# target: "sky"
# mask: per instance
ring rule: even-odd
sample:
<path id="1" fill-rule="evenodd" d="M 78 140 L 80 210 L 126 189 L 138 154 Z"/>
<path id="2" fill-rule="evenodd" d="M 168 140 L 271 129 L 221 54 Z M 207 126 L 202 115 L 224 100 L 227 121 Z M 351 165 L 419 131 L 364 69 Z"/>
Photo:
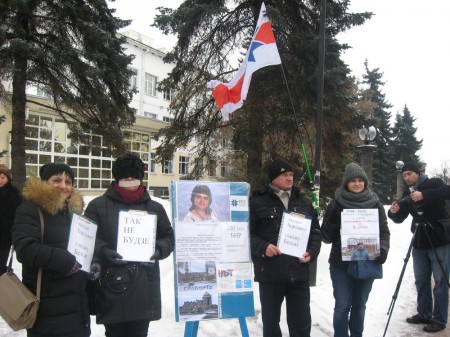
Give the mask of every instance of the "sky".
<path id="1" fill-rule="evenodd" d="M 402 224 L 395 224 L 388 219 L 388 223 L 391 233 L 391 246 L 386 263 L 383 266 L 383 279 L 375 280 L 367 304 L 364 337 L 382 337 L 387 325 L 386 337 L 424 337 L 430 335 L 422 331 L 423 325 L 410 325 L 405 322 L 405 318 L 415 314 L 416 305 L 414 279 L 412 268 L 412 257 L 405 267 L 404 261 L 412 236 L 410 229 L 411 220 L 409 216 Z M 333 336 L 332 318 L 334 305 L 333 292 L 329 271 L 328 257 L 332 245 L 322 243 L 321 253 L 319 254 L 316 286 L 311 287 L 311 306 L 312 326 L 311 337 L 328 337 Z M 169 337 L 184 336 L 185 323 L 175 321 L 175 303 L 173 254 L 160 263 L 161 269 L 162 320 L 151 322 L 148 336 Z M 198 337 L 228 337 L 241 336 L 238 319 L 223 319 L 219 320 L 200 321 Z M 261 307 L 259 301 L 258 283 L 254 283 L 254 295 L 255 317 L 245 318 L 250 337 L 262 337 Z M 26 331 L 13 332 L 0 317 L 0 337 L 26 337 Z M 104 325 L 96 325 L 94 315 L 91 321 L 92 337 L 99 337 L 104 336 Z M 285 308 L 283 303 L 280 325 L 284 337 L 289 337 L 286 321 Z M 399 287 L 389 323 L 387 313 L 392 301 L 398 285 Z M 169 201 L 151 197 L 164 205 L 167 214 L 171 214 Z M 446 329 L 433 335 L 433 337 L 449 337 L 450 326 Z M 21 276 L 21 265 L 14 261 L 13 268 L 17 274 Z M 400 274 L 404 265 L 405 269 L 404 276 L 400 283 Z"/>
<path id="2" fill-rule="evenodd" d="M 450 90 L 450 68 L 447 63 L 450 58 L 450 20 L 446 17 L 450 11 L 450 2 L 445 0 L 428 0 L 425 7 L 423 0 L 352 0 L 350 8 L 351 12 L 372 12 L 376 15 L 362 26 L 354 28 L 338 37 L 340 42 L 348 44 L 353 47 L 342 56 L 356 78 L 361 79 L 364 72 L 364 63 L 367 58 L 369 69 L 378 68 L 383 75 L 382 79 L 385 83 L 383 89 L 387 102 L 391 104 L 392 123 L 394 122 L 396 113 L 401 112 L 406 104 L 416 122 L 417 138 L 423 141 L 423 147 L 418 153 L 421 160 L 427 164 L 427 172 L 430 176 L 447 162 L 450 166 L 450 151 L 447 147 L 448 141 L 448 128 L 450 120 L 450 108 L 446 101 Z M 153 38 L 156 46 L 170 49 L 176 41 L 175 37 L 164 36 L 155 28 L 148 27 L 153 21 L 158 6 L 176 8 L 183 1 L 177 0 L 117 0 L 110 5 L 117 9 L 116 15 L 124 19 L 133 19 L 132 24 L 128 27 Z"/>

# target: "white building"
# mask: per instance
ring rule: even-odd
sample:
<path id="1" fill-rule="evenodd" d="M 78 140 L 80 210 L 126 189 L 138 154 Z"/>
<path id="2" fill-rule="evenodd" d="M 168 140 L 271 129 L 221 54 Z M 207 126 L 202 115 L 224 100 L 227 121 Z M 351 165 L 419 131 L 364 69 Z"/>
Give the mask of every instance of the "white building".
<path id="1" fill-rule="evenodd" d="M 168 110 L 171 97 L 171 92 L 159 92 L 156 88 L 158 82 L 167 76 L 174 65 L 163 63 L 164 51 L 153 48 L 151 39 L 133 31 L 122 33 L 127 37 L 126 52 L 135 56 L 131 66 L 137 73 L 130 80 L 130 84 L 136 87 L 138 91 L 133 98 L 131 105 L 136 111 L 136 122 L 130 129 L 125 131 L 125 142 L 128 149 L 139 156 L 149 166 L 144 178 L 144 183 L 152 194 L 159 197 L 168 198 L 170 181 L 182 179 L 189 171 L 194 159 L 187 149 L 179 149 L 172 159 L 159 164 L 155 160 L 155 148 L 160 144 L 151 137 L 160 129 L 167 126 L 173 119 Z M 91 142 L 98 147 L 91 149 L 84 144 L 74 145 L 68 137 L 69 130 L 65 122 L 52 110 L 39 105 L 27 104 L 26 134 L 26 164 L 27 176 L 38 176 L 38 168 L 48 162 L 56 161 L 65 162 L 73 168 L 76 174 L 77 188 L 87 195 L 97 195 L 103 193 L 112 180 L 111 166 L 114 161 L 109 150 L 101 136 L 92 135 Z M 10 114 L 6 111 L 7 121 L 0 125 L 0 148 L 8 151 L 8 155 L 0 160 L 10 166 L 10 143 L 11 121 Z M 35 87 L 27 88 L 27 94 L 37 101 L 51 99 L 46 91 Z M 226 176 L 226 168 L 223 164 L 217 168 L 210 169 L 204 179 L 213 180 Z"/>

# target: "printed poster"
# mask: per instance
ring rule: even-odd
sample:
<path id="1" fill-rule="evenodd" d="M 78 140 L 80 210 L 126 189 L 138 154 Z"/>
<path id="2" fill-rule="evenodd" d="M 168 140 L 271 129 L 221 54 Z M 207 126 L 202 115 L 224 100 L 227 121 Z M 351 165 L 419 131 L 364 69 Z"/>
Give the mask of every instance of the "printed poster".
<path id="1" fill-rule="evenodd" d="M 361 260 L 374 260 L 380 253 L 379 217 L 378 209 L 345 209 L 341 214 L 341 245 L 342 261 Z"/>
<path id="2" fill-rule="evenodd" d="M 194 321 L 249 316 L 254 316 L 252 261 L 250 257 L 249 216 L 248 203 L 249 185 L 245 183 L 234 183 L 191 181 L 177 181 L 172 183 L 172 217 L 175 233 L 174 268 L 175 272 L 175 308 L 177 321 Z"/>
<path id="3" fill-rule="evenodd" d="M 289 255 L 301 258 L 306 251 L 311 227 L 311 219 L 301 214 L 292 212 L 283 212 L 283 214 L 277 246 L 283 254 Z"/>

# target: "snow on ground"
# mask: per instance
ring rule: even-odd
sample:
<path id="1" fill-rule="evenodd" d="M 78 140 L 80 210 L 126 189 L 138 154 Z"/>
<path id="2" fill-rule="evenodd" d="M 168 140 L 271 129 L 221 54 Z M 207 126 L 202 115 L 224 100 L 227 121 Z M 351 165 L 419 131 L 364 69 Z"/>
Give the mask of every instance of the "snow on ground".
<path id="1" fill-rule="evenodd" d="M 388 318 L 387 312 L 392 301 L 411 240 L 412 235 L 409 230 L 410 218 L 402 224 L 395 224 L 390 221 L 389 226 L 391 233 L 391 248 L 387 261 L 384 265 L 384 278 L 380 280 L 375 280 L 367 305 L 364 337 L 383 337 Z M 311 288 L 312 337 L 333 337 L 332 321 L 334 302 L 327 261 L 331 245 L 323 244 L 321 253 L 318 260 L 317 285 Z M 423 325 L 410 325 L 405 322 L 405 318 L 416 313 L 416 294 L 412 269 L 412 257 L 406 265 L 406 269 L 395 304 L 391 319 L 385 337 L 416 337 L 423 336 L 450 337 L 450 327 L 438 333 L 430 334 L 423 331 Z M 161 286 L 163 306 L 162 311 L 162 320 L 150 323 L 149 336 L 168 337 L 183 336 L 185 323 L 175 322 L 173 261 L 172 256 L 161 262 Z M 198 336 L 203 337 L 215 336 L 220 337 L 241 336 L 238 319 L 224 319 L 222 320 L 201 321 L 199 325 Z M 255 283 L 254 295 L 256 316 L 246 319 L 249 335 L 253 337 L 262 336 L 261 310 L 259 300 L 257 283 Z M 26 337 L 26 331 L 13 332 L 0 318 L 0 336 L 9 337 Z M 104 336 L 104 326 L 95 324 L 95 317 L 92 317 L 92 337 Z M 281 318 L 281 325 L 284 337 L 289 337 L 286 321 L 285 312 Z M 167 200 L 158 200 L 164 205 L 170 218 L 170 206 Z M 21 270 L 20 265 L 16 261 L 15 270 L 20 276 Z"/>

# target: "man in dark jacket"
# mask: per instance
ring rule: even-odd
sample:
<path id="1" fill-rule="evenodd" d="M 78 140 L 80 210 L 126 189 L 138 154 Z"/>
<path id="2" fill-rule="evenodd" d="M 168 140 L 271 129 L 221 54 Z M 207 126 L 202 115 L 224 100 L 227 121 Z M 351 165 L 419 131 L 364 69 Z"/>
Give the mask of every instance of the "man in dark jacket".
<path id="1" fill-rule="evenodd" d="M 406 163 L 402 169 L 403 178 L 409 189 L 398 202 L 394 202 L 390 207 L 388 215 L 395 223 L 402 223 L 410 213 L 413 218 L 410 230 L 414 233 L 412 254 L 416 288 L 417 292 L 417 314 L 407 318 L 407 322 L 413 324 L 426 324 L 423 330 L 427 332 L 436 332 L 445 329 L 448 318 L 449 288 L 448 289 L 450 247 L 437 220 L 449 218 L 445 210 L 445 200 L 450 199 L 450 187 L 444 184 L 440 178 L 429 178 L 420 172 L 419 167 L 414 163 Z M 434 278 L 435 284 L 433 289 L 434 299 L 434 308 L 433 305 L 431 274 Z M 436 254 L 439 260 L 436 260 Z"/>
<path id="2" fill-rule="evenodd" d="M 320 227 L 316 213 L 309 199 L 302 194 L 299 189 L 293 186 L 293 168 L 291 164 L 282 158 L 278 158 L 269 164 L 269 185 L 265 190 L 254 192 L 250 200 L 251 245 L 252 259 L 254 264 L 255 280 L 259 285 L 264 337 L 281 337 L 282 333 L 279 325 L 282 301 L 286 298 L 287 320 L 290 337 L 309 337 L 311 329 L 309 276 L 309 264 L 316 259 L 320 251 L 321 243 Z M 311 220 L 311 227 L 306 252 L 300 258 L 283 254 L 277 246 L 278 237 L 284 211 L 302 214 Z"/>
<path id="3" fill-rule="evenodd" d="M 126 154 L 115 161 L 112 170 L 115 180 L 103 195 L 91 201 L 85 211 L 85 216 L 95 221 L 98 225 L 94 262 L 92 269 L 101 270 L 101 276 L 96 288 L 95 305 L 97 323 L 105 325 L 105 335 L 109 337 L 142 337 L 147 336 L 150 321 L 159 320 L 161 316 L 161 304 L 159 260 L 166 258 L 170 255 L 174 247 L 174 233 L 167 215 L 162 205 L 151 198 L 142 183 L 144 175 L 144 164 L 140 158 L 133 154 Z M 124 261 L 117 251 L 119 220 L 120 211 L 142 211 L 156 215 L 156 231 L 155 254 L 148 258 L 148 262 L 142 262 Z"/>

